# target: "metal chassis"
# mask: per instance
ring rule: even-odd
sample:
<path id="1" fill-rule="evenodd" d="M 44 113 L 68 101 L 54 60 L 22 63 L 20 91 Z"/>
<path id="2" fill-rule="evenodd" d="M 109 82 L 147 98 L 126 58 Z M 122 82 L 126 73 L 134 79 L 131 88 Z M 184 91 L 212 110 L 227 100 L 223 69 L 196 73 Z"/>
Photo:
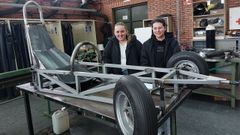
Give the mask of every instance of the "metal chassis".
<path id="1" fill-rule="evenodd" d="M 203 75 L 196 73 L 185 71 L 179 69 L 169 68 L 158 68 L 150 67 L 136 66 L 112 64 L 93 63 L 87 62 L 79 62 L 80 65 L 84 65 L 90 68 L 98 68 L 102 69 L 102 73 L 96 72 L 84 72 L 74 71 L 74 64 L 77 62 L 74 60 L 76 53 L 81 45 L 90 43 L 88 42 L 79 43 L 74 50 L 70 60 L 70 66 L 72 67 L 70 71 L 62 70 L 50 70 L 44 69 L 44 66 L 34 57 L 34 52 L 32 51 L 31 42 L 28 29 L 29 23 L 26 16 L 26 8 L 29 3 L 34 4 L 37 6 L 40 16 L 40 22 L 43 26 L 45 24 L 42 13 L 42 10 L 40 5 L 33 1 L 28 1 L 23 8 L 23 14 L 25 26 L 27 40 L 29 53 L 30 57 L 30 62 L 32 66 L 33 72 L 33 83 L 35 87 L 38 91 L 53 94 L 72 97 L 77 98 L 110 104 L 113 104 L 113 98 L 94 95 L 97 93 L 109 90 L 114 91 L 115 83 L 123 76 L 121 75 L 107 74 L 107 68 L 120 68 L 138 70 L 140 71 L 132 75 L 137 77 L 144 83 L 148 83 L 153 87 L 149 89 L 150 94 L 157 90 L 164 95 L 164 84 L 173 84 L 174 88 L 170 101 L 174 102 L 181 93 L 181 88 L 180 90 L 179 84 L 213 84 L 217 85 L 221 83 L 231 83 L 227 80 L 222 78 L 210 76 Z M 110 80 L 110 84 L 108 84 L 96 87 L 83 91 L 80 88 L 79 80 L 78 76 L 93 78 L 98 78 Z M 58 79 L 56 75 L 73 75 L 75 78 L 76 90 Z M 46 83 L 46 80 L 48 80 L 49 84 L 55 84 L 59 86 L 58 88 L 45 87 Z M 165 108 L 166 104 L 164 104 L 164 99 L 160 94 L 160 102 L 159 107 Z M 156 78 L 156 72 L 160 72 L 167 73 L 161 78 Z M 151 74 L 151 76 L 142 76 L 147 74 Z M 187 76 L 186 79 L 180 77 L 182 76 Z M 160 119 L 161 112 L 160 111 L 158 119 Z M 35 21 L 30 23 L 36 23 Z M 36 64 L 40 63 L 40 66 Z"/>
<path id="2" fill-rule="evenodd" d="M 97 96 L 92 95 L 105 90 L 114 89 L 115 83 L 122 75 L 118 75 L 108 74 L 106 73 L 107 68 L 120 68 L 137 70 L 141 71 L 134 74 L 131 74 L 141 79 L 145 83 L 151 83 L 153 87 L 152 91 L 153 90 L 160 86 L 158 85 L 160 84 L 162 88 L 164 84 L 174 84 L 174 93 L 179 93 L 179 89 L 178 84 L 211 84 L 230 83 L 225 79 L 211 76 L 207 76 L 195 73 L 184 71 L 179 69 L 167 68 L 159 68 L 147 67 L 135 66 L 112 64 L 93 63 L 85 62 L 80 62 L 79 64 L 88 66 L 89 67 L 96 67 L 102 69 L 102 73 L 90 72 L 89 73 L 85 72 L 79 72 L 74 70 L 75 57 L 80 47 L 85 44 L 92 44 L 88 42 L 79 43 L 74 49 L 71 57 L 69 62 L 71 67 L 70 71 L 62 70 L 46 70 L 39 60 L 35 57 L 32 49 L 30 37 L 29 32 L 29 23 L 41 23 L 43 26 L 45 23 L 43 16 L 42 9 L 40 5 L 34 1 L 30 0 L 24 4 L 23 9 L 23 15 L 25 27 L 27 41 L 29 53 L 30 61 L 33 71 L 33 81 L 35 86 L 39 91 L 73 97 L 95 101 L 100 102 L 112 104 L 114 99 Z M 106 79 L 110 79 L 112 82 L 111 84 L 93 88 L 83 91 L 81 91 L 79 84 L 78 76 L 88 77 L 92 78 L 93 77 Z M 31 4 L 35 5 L 39 12 L 40 20 L 36 22 L 37 21 L 31 22 L 27 18 L 26 8 Z M 56 75 L 73 75 L 75 78 L 76 89 L 71 87 L 57 79 Z M 51 89 L 47 89 L 43 87 L 43 79 L 48 80 L 52 83 L 57 85 L 64 89 L 64 91 L 62 91 Z M 162 72 L 167 74 L 161 78 L 155 78 L 156 72 Z M 180 79 L 179 76 L 182 75 L 187 76 L 195 79 Z M 151 74 L 151 77 L 143 77 L 142 75 L 150 74 Z M 100 55 L 99 50 L 97 55 Z"/>
<path id="3" fill-rule="evenodd" d="M 88 66 L 93 67 L 102 68 L 103 73 L 93 72 L 84 72 L 60 70 L 33 69 L 36 71 L 37 81 L 35 86 L 39 91 L 53 94 L 57 94 L 61 95 L 84 99 L 111 104 L 113 103 L 113 99 L 105 97 L 99 96 L 94 95 L 94 94 L 108 90 L 114 90 L 115 84 L 123 75 L 107 74 L 106 72 L 106 68 L 121 68 L 129 69 L 140 70 L 140 71 L 132 75 L 140 79 L 143 83 L 147 83 L 152 85 L 152 89 L 149 89 L 150 92 L 154 90 L 161 85 L 162 88 L 164 84 L 174 84 L 174 93 L 178 93 L 180 92 L 179 88 L 179 84 L 214 84 L 216 85 L 222 83 L 231 83 L 227 80 L 222 78 L 210 76 L 203 75 L 178 69 L 170 68 L 157 68 L 138 66 L 134 66 L 126 65 L 128 66 L 123 66 L 116 64 L 106 64 L 87 62 L 79 62 L 79 64 Z M 111 80 L 111 83 L 102 86 L 96 87 L 83 91 L 81 91 L 79 84 L 78 76 L 90 77 L 94 77 L 98 78 Z M 56 78 L 56 75 L 73 75 L 75 78 L 76 89 L 73 88 L 62 82 Z M 64 90 L 54 89 L 44 88 L 44 83 L 47 78 L 52 84 L 56 84 Z M 155 78 L 155 73 L 160 72 L 167 73 L 161 78 Z M 182 75 L 187 76 L 193 79 L 182 79 L 178 77 Z M 151 74 L 151 77 L 142 77 L 147 74 Z M 42 80 L 45 79 L 45 81 Z"/>

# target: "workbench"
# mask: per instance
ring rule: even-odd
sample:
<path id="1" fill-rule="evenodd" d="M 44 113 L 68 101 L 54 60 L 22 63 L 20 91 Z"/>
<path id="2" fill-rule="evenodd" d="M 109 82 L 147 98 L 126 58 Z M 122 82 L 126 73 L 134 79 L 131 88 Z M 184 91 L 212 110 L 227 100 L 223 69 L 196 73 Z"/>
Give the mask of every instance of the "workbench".
<path id="1" fill-rule="evenodd" d="M 34 134 L 33 124 L 32 121 L 31 108 L 29 99 L 29 95 L 33 95 L 47 100 L 56 102 L 65 106 L 70 106 L 74 108 L 86 110 L 103 116 L 109 118 L 113 120 L 115 120 L 113 105 L 109 104 L 91 101 L 82 99 L 78 99 L 76 98 L 57 95 L 46 93 L 41 92 L 37 91 L 34 87 L 29 84 L 31 83 L 25 83 L 27 84 L 18 85 L 17 88 L 21 91 L 22 91 L 24 98 L 25 108 L 27 121 L 29 134 L 32 135 Z M 161 116 L 159 122 L 158 120 L 158 124 L 162 125 L 169 117 L 170 119 L 170 125 L 171 135 L 176 135 L 177 133 L 176 120 L 176 110 L 182 103 L 191 93 L 191 90 L 187 89 L 183 89 L 178 95 L 175 101 L 172 102 L 165 100 L 169 103 L 166 108 L 166 112 L 162 115 Z M 155 102 L 159 102 L 160 100 L 157 96 L 153 96 L 154 103 Z M 111 92 L 110 95 L 112 94 Z"/>
<path id="2" fill-rule="evenodd" d="M 225 62 L 225 60 L 221 59 L 205 59 L 207 62 L 212 63 L 216 63 L 220 68 L 223 67 L 230 66 L 230 76 L 232 76 L 228 79 L 231 79 L 232 83 L 230 87 L 230 91 L 221 91 L 221 89 L 216 89 L 205 87 L 200 88 L 193 91 L 195 93 L 207 95 L 214 96 L 222 97 L 226 97 L 231 100 L 230 101 L 231 107 L 234 108 L 236 107 L 236 103 L 237 95 L 238 84 L 236 84 L 239 80 L 239 68 L 240 58 L 233 58 L 228 61 L 230 62 Z M 217 70 L 217 67 L 216 68 Z M 217 76 L 217 73 L 216 74 Z M 214 74 L 213 75 L 214 77 Z"/>

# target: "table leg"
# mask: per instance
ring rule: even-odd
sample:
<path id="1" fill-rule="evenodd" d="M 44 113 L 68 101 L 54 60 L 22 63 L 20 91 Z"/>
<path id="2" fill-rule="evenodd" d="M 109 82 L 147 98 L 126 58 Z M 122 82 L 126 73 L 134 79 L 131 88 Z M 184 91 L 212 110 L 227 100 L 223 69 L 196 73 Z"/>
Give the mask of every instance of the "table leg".
<path id="1" fill-rule="evenodd" d="M 44 112 L 44 115 L 50 118 L 51 118 L 51 112 L 52 114 L 51 109 L 51 105 L 49 100 L 47 100 L 47 112 Z"/>
<path id="2" fill-rule="evenodd" d="M 48 112 L 49 115 L 51 115 L 51 108 L 50 101 L 47 100 Z"/>
<path id="3" fill-rule="evenodd" d="M 174 110 L 170 115 L 170 121 L 171 131 L 171 135 L 177 135 L 177 131 L 176 120 L 176 111 Z"/>
<path id="4" fill-rule="evenodd" d="M 232 67 L 232 71 L 231 80 L 234 81 L 238 81 L 239 68 L 238 70 L 239 66 L 239 63 L 234 63 Z M 234 108 L 236 107 L 236 91 L 238 86 L 236 85 L 232 85 L 231 88 L 231 107 Z"/>
<path id="5" fill-rule="evenodd" d="M 27 121 L 28 127 L 29 135 L 34 135 L 34 133 L 32 121 L 31 111 L 29 99 L 29 95 L 25 92 L 23 92 L 24 99 L 25 109 Z"/>

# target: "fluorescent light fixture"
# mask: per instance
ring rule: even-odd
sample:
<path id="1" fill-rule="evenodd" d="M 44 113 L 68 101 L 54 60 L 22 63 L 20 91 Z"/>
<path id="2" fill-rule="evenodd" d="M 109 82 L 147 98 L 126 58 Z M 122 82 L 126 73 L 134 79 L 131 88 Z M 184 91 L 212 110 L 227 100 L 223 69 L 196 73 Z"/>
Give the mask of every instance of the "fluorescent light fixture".
<path id="1" fill-rule="evenodd" d="M 129 2 L 131 0 L 123 0 L 123 2 Z"/>

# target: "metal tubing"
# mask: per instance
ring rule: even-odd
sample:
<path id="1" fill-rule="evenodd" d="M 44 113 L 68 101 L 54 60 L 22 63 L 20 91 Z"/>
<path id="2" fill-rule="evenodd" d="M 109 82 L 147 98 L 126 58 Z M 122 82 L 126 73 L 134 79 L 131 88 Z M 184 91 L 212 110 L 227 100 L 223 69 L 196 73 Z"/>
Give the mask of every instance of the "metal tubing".
<path id="1" fill-rule="evenodd" d="M 156 78 L 156 74 L 153 70 L 152 74 L 152 78 Z M 152 86 L 155 87 L 156 87 L 156 82 L 153 80 Z"/>
<path id="2" fill-rule="evenodd" d="M 193 73 L 191 74 L 200 75 L 198 76 L 194 76 L 199 79 L 163 79 L 159 78 L 141 77 L 137 77 L 143 81 L 150 82 L 151 82 L 152 84 L 153 80 L 158 80 L 156 81 L 162 82 L 165 84 L 175 84 L 173 83 L 182 84 L 217 84 L 224 83 L 228 83 L 230 82 L 225 79 L 217 77 L 209 76 Z M 94 77 L 104 78 L 109 79 L 116 80 L 120 79 L 121 76 L 122 78 L 122 75 L 109 74 L 97 73 L 79 72 L 74 72 L 73 75 L 77 76 Z M 67 75 L 71 72 L 67 71 L 59 70 L 46 70 L 36 69 L 37 72 L 43 74 L 63 74 Z M 184 72 L 186 75 L 186 73 L 190 74 L 187 76 L 192 77 L 190 72 L 179 70 L 181 72 L 179 73 Z"/>
<path id="3" fill-rule="evenodd" d="M 109 85 L 102 86 L 95 88 L 89 89 L 80 93 L 79 95 L 84 96 L 85 96 L 96 93 L 101 92 L 108 90 L 110 90 L 114 88 L 116 84 L 114 82 L 113 84 L 109 84 Z"/>
<path id="4" fill-rule="evenodd" d="M 121 65 L 121 67 L 120 66 L 119 64 L 113 64 L 105 63 L 105 64 L 93 62 L 78 62 L 79 64 L 89 66 L 103 66 L 111 68 L 122 68 L 137 70 L 140 70 L 148 72 L 150 70 L 152 73 L 152 70 L 156 72 L 159 72 L 168 73 L 174 69 L 172 68 L 160 68 L 152 67 L 142 66 L 126 65 Z"/>
<path id="5" fill-rule="evenodd" d="M 71 10 L 78 11 L 91 12 L 95 12 L 98 10 L 94 9 L 87 9 L 79 8 L 65 7 L 60 7 L 46 6 L 40 6 L 45 9 L 61 10 Z M 0 3 L 0 6 L 4 6 L 19 7 L 23 7 L 24 5 L 25 4 L 20 4 L 6 3 Z M 29 7 L 33 8 L 35 6 L 29 6 Z"/>
<path id="6" fill-rule="evenodd" d="M 55 83 L 63 88 L 67 91 L 73 94 L 78 94 L 78 92 L 76 90 L 64 83 L 63 83 L 60 81 L 56 79 L 55 79 L 52 77 L 46 74 L 39 73 L 40 75 L 50 80 L 54 83 Z M 40 85 L 39 86 L 40 88 Z"/>
<path id="7" fill-rule="evenodd" d="M 81 85 L 80 85 L 78 76 L 75 76 L 76 83 L 75 86 L 76 84 L 76 89 L 77 93 L 80 93 L 81 91 Z"/>
<path id="8" fill-rule="evenodd" d="M 40 20 L 42 24 L 45 24 L 43 17 L 42 8 L 37 2 L 31 0 L 27 2 L 23 5 L 23 14 L 24 22 L 25 26 L 28 25 L 27 18 L 27 12 L 26 9 L 28 5 L 29 7 L 29 4 L 34 4 L 35 7 L 37 7 L 39 14 Z"/>
<path id="9" fill-rule="evenodd" d="M 91 101 L 99 102 L 109 104 L 113 104 L 113 98 L 109 98 L 105 97 L 89 95 L 90 96 L 82 96 L 78 94 L 67 93 L 63 91 L 58 90 L 54 91 L 49 91 L 49 89 L 43 89 L 39 91 L 42 92 L 53 94 L 65 96 L 72 97 L 76 98 L 83 99 Z"/>
<path id="10" fill-rule="evenodd" d="M 160 109 L 164 115 L 165 112 L 165 106 L 166 108 L 165 103 L 165 97 L 163 84 L 160 84 L 160 89 L 159 87 L 160 93 Z"/>
<path id="11" fill-rule="evenodd" d="M 98 64 L 101 60 L 101 54 L 99 50 L 96 45 L 93 44 L 95 43 L 89 42 L 84 41 L 86 42 L 81 42 L 77 44 L 73 51 L 70 59 L 70 63 L 71 69 L 70 68 L 71 74 L 74 70 L 74 66 L 75 58 L 80 48 L 81 47 L 85 45 L 89 45 L 93 47 L 97 52 Z"/>

